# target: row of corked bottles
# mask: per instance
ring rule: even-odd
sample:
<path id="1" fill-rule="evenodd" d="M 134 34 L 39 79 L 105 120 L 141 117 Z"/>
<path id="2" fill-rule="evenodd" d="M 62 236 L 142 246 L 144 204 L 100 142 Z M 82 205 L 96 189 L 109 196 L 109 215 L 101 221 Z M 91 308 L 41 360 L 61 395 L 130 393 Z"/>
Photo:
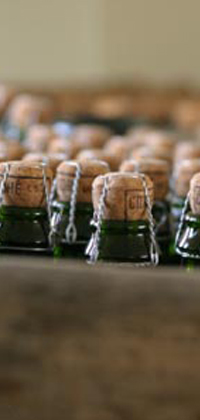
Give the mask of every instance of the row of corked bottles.
<path id="1" fill-rule="evenodd" d="M 138 161 L 129 159 L 122 162 L 118 172 L 111 172 L 108 163 L 97 159 L 82 158 L 78 160 L 66 160 L 58 165 L 54 179 L 52 171 L 46 162 L 18 161 L 8 161 L 0 164 L 0 252 L 42 255 L 50 255 L 56 257 L 84 258 L 91 263 L 102 261 L 123 264 L 132 264 L 138 266 L 155 266 L 159 264 L 177 264 L 196 265 L 200 259 L 200 159 L 191 159 L 180 161 L 171 177 L 168 163 L 164 160 L 148 158 Z"/>

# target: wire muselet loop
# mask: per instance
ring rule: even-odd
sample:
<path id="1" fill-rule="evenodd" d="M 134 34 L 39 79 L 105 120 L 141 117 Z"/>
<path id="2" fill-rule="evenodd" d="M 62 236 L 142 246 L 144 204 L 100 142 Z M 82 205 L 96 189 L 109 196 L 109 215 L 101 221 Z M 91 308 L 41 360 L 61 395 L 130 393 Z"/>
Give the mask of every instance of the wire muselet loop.
<path id="1" fill-rule="evenodd" d="M 3 202 L 3 197 L 5 192 L 7 177 L 8 179 L 10 169 L 10 165 L 9 163 L 5 163 L 4 165 L 4 169 L 3 176 L 2 180 L 0 184 L 0 207 L 2 206 Z"/>
<path id="2" fill-rule="evenodd" d="M 71 162 L 71 165 L 75 166 L 76 170 L 74 179 L 72 185 L 71 196 L 69 214 L 69 222 L 65 232 L 67 243 L 71 244 L 75 242 L 77 238 L 77 230 L 75 224 L 75 216 L 77 200 L 78 189 L 79 185 L 79 181 L 81 177 L 81 167 L 79 163 L 75 162 Z"/>
<path id="3" fill-rule="evenodd" d="M 93 234 L 91 239 L 86 250 L 86 254 L 89 255 L 89 262 L 90 264 L 94 264 L 97 262 L 99 254 L 99 248 L 101 229 L 102 219 L 103 219 L 105 207 L 105 200 L 107 192 L 108 187 L 107 183 L 107 179 L 105 176 L 104 180 L 102 192 L 99 199 L 98 209 L 94 213 L 92 223 L 95 225 L 96 229 L 95 233 Z"/>
<path id="4" fill-rule="evenodd" d="M 185 216 L 187 212 L 189 206 L 190 192 L 191 191 L 189 191 L 186 197 L 183 208 L 181 214 L 180 218 L 177 232 L 175 238 L 175 248 L 176 248 L 179 242 L 183 226 L 185 220 Z"/>
<path id="5" fill-rule="evenodd" d="M 150 233 L 151 242 L 150 247 L 150 253 L 151 261 L 150 265 L 157 266 L 159 262 L 159 257 L 158 246 L 156 241 L 155 232 L 154 219 L 153 221 L 152 208 L 149 193 L 146 181 L 144 174 L 138 173 L 139 177 L 141 178 L 145 194 L 145 200 L 147 208 L 148 219 L 149 223 Z M 138 265 L 145 266 L 149 265 L 149 263 L 146 263 L 142 264 L 136 264 Z"/>

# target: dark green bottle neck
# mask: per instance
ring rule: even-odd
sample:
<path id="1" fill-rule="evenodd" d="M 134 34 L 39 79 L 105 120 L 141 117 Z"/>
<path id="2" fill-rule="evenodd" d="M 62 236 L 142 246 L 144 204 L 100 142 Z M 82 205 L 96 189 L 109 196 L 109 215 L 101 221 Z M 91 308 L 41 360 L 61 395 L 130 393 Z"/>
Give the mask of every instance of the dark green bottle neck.
<path id="1" fill-rule="evenodd" d="M 185 221 L 184 224 L 190 227 L 197 228 L 195 229 L 200 229 L 200 215 L 193 214 L 192 212 L 188 212 L 185 217 Z"/>
<path id="2" fill-rule="evenodd" d="M 103 220 L 101 224 L 102 233 L 103 232 L 109 232 L 113 231 L 118 232 L 124 232 L 124 234 L 133 233 L 143 232 L 149 230 L 149 222 L 146 220 L 136 220 L 132 221 L 122 220 Z"/>
<path id="3" fill-rule="evenodd" d="M 42 217 L 46 217 L 47 215 L 47 209 L 45 208 L 24 207 L 8 206 L 3 205 L 3 206 L 0 207 L 0 216 L 4 218 L 9 218 L 24 219 L 33 220 L 36 218 Z"/>
<path id="4" fill-rule="evenodd" d="M 68 202 L 64 202 L 54 201 L 52 205 L 53 209 L 61 211 L 62 209 L 63 214 L 68 214 L 70 209 L 70 203 Z M 88 203 L 78 202 L 76 204 L 76 212 L 85 213 L 89 213 L 93 212 L 93 208 L 92 203 Z"/>
<path id="5" fill-rule="evenodd" d="M 183 207 L 186 197 L 181 197 L 174 194 L 172 197 L 171 201 L 172 207 L 181 208 Z"/>

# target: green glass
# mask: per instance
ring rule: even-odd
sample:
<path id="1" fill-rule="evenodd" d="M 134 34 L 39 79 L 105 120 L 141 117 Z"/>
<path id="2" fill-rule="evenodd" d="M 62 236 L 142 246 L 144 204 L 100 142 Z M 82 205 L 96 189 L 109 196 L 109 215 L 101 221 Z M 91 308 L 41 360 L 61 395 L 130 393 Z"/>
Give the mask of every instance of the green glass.
<path id="1" fill-rule="evenodd" d="M 49 228 L 48 216 L 46 209 L 40 208 L 28 208 L 5 206 L 0 207 L 0 252 L 7 251 L 12 252 L 12 251 L 16 252 L 35 253 L 50 253 L 48 240 Z"/>
<path id="2" fill-rule="evenodd" d="M 155 221 L 155 227 L 156 239 L 159 246 L 160 252 L 160 263 L 163 264 L 169 264 L 170 262 L 170 255 L 169 253 L 171 237 L 170 214 L 170 205 L 168 201 L 166 200 L 162 200 L 164 201 L 156 201 L 153 206 L 152 211 L 153 216 Z"/>
<path id="3" fill-rule="evenodd" d="M 77 203 L 76 207 L 75 220 L 75 224 L 77 232 L 77 237 L 76 242 L 72 244 L 68 244 L 66 241 L 66 229 L 68 225 L 69 221 L 69 210 L 70 206 L 69 203 L 66 203 L 55 201 L 52 206 L 53 218 L 54 219 L 58 235 L 58 240 L 54 247 L 54 257 L 63 257 L 67 256 L 73 258 L 83 258 L 84 256 L 86 246 L 89 240 L 91 235 L 91 231 L 90 222 L 92 218 L 93 214 L 93 207 L 91 203 Z"/>
<path id="4" fill-rule="evenodd" d="M 110 262 L 125 263 L 138 263 L 136 264 L 148 263 L 151 261 L 150 254 L 150 246 L 151 242 L 150 237 L 149 223 L 145 221 L 130 221 L 106 220 L 102 222 L 101 229 L 99 248 L 99 255 L 98 259 L 104 261 Z"/>
<path id="5" fill-rule="evenodd" d="M 181 215 L 185 200 L 185 197 L 181 197 L 175 196 L 172 198 L 171 205 L 171 218 L 172 230 L 172 234 L 175 238 L 175 235 L 177 231 Z"/>
<path id="6" fill-rule="evenodd" d="M 178 229 L 181 216 L 185 201 L 185 197 L 182 197 L 174 196 L 171 201 L 171 239 L 169 249 L 169 261 L 171 265 L 180 265 L 181 259 L 180 255 L 177 254 L 175 247 L 175 239 L 176 233 Z"/>
<path id="7" fill-rule="evenodd" d="M 183 261 L 183 265 L 190 269 L 196 266 L 200 266 L 200 216 L 192 214 L 190 211 L 185 217 L 180 237 L 178 243 L 176 247 L 176 252 L 181 256 Z"/>

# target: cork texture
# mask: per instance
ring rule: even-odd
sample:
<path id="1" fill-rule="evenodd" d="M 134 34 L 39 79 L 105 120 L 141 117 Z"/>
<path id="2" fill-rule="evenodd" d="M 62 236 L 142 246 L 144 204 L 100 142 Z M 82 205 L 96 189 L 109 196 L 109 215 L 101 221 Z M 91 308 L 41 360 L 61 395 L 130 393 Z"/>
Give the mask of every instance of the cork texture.
<path id="1" fill-rule="evenodd" d="M 37 122 L 44 123 L 48 122 L 52 119 L 53 113 L 53 107 L 51 102 L 47 97 L 42 97 L 26 94 L 18 94 L 13 100 L 10 104 L 8 111 L 8 115 L 10 120 L 12 124 L 23 129 L 25 129 L 37 121 Z"/>
<path id="2" fill-rule="evenodd" d="M 77 197 L 77 202 L 88 203 L 92 203 L 92 197 L 91 193 L 92 189 L 92 184 L 95 178 L 99 175 L 103 175 L 109 172 L 109 168 L 106 163 L 99 160 L 90 160 L 84 159 L 77 163 L 80 165 L 81 172 L 81 176 L 79 181 Z M 72 161 L 67 161 L 60 164 L 57 169 L 57 173 L 56 177 L 57 181 L 57 192 L 58 200 L 62 202 L 69 202 L 71 198 L 71 195 L 74 178 L 75 178 L 76 168 Z"/>
<path id="3" fill-rule="evenodd" d="M 104 146 L 104 145 L 111 135 L 111 131 L 105 127 L 96 125 L 92 125 L 82 124 L 84 125 L 79 125 L 74 131 L 72 134 L 72 137 L 75 143 L 80 149 L 91 148 L 100 148 Z"/>
<path id="4" fill-rule="evenodd" d="M 63 153 L 48 154 L 42 153 L 28 153 L 23 157 L 23 161 L 36 162 L 43 162 L 47 164 L 48 166 L 52 171 L 54 176 L 55 176 L 57 167 L 58 167 L 60 163 L 61 163 L 65 160 L 67 160 L 67 156 Z"/>
<path id="5" fill-rule="evenodd" d="M 194 214 L 200 215 L 200 172 L 198 173 L 196 173 L 192 178 L 190 182 L 190 205 L 191 209 Z"/>
<path id="6" fill-rule="evenodd" d="M 141 146 L 143 147 L 138 147 L 131 152 L 129 157 L 137 160 L 144 159 L 154 159 L 163 160 L 167 161 L 171 168 L 172 161 L 172 157 L 171 153 L 167 153 L 164 149 L 156 147 L 158 148 L 155 149 L 151 148 L 148 146 Z"/>
<path id="7" fill-rule="evenodd" d="M 48 146 L 47 152 L 51 154 L 59 153 L 63 153 L 67 155 L 68 157 L 68 159 L 70 159 L 74 158 L 80 149 L 74 144 L 76 143 L 72 141 L 64 138 L 57 137 L 53 139 L 52 139 Z"/>
<path id="8" fill-rule="evenodd" d="M 121 162 L 121 156 L 116 155 L 113 151 L 113 153 L 106 150 L 100 149 L 87 149 L 80 151 L 76 157 L 77 160 L 80 161 L 87 159 L 92 159 L 90 160 L 96 159 L 104 161 L 109 165 L 111 171 L 117 171 Z"/>
<path id="9" fill-rule="evenodd" d="M 136 220 L 147 220 L 148 218 L 146 203 L 145 194 L 141 178 L 137 174 L 123 173 L 110 173 L 109 175 L 97 177 L 94 182 L 92 191 L 93 203 L 95 210 L 98 210 L 100 196 L 101 196 L 105 182 L 107 185 L 107 190 L 104 202 L 104 212 L 103 219 L 108 220 L 125 220 L 129 221 Z M 149 194 L 151 206 L 153 202 L 153 184 L 149 177 L 145 176 L 145 178 Z"/>
<path id="10" fill-rule="evenodd" d="M 177 144 L 175 151 L 174 157 L 174 161 L 179 163 L 182 160 L 189 159 L 193 159 L 200 158 L 200 142 L 198 141 L 185 141 Z"/>
<path id="11" fill-rule="evenodd" d="M 149 176 L 153 183 L 154 187 L 154 200 L 164 200 L 169 192 L 169 167 L 166 161 L 159 160 L 153 159 L 147 159 L 143 160 L 137 160 L 139 161 L 131 160 L 127 160 L 122 163 L 120 167 L 120 172 L 140 172 L 145 174 Z"/>
<path id="12" fill-rule="evenodd" d="M 105 151 L 115 155 L 119 160 L 120 163 L 127 158 L 128 158 L 131 148 L 131 146 L 128 140 L 129 139 L 124 136 L 114 136 L 116 137 L 112 137 L 106 144 L 104 148 Z"/>
<path id="13" fill-rule="evenodd" d="M 28 129 L 27 136 L 26 144 L 30 151 L 35 152 L 44 152 L 48 149 L 48 145 L 51 140 L 55 135 L 52 128 L 49 126 L 41 124 L 36 124 L 32 126 Z"/>
<path id="14" fill-rule="evenodd" d="M 38 164 L 23 162 L 9 162 L 10 168 L 8 177 L 6 181 L 5 187 L 5 191 L 3 195 L 3 205 L 9 206 L 24 207 L 44 207 L 46 203 L 44 184 L 42 172 L 42 165 L 38 163 Z M 50 191 L 52 179 L 52 171 L 47 167 L 45 168 L 47 179 L 47 186 L 49 191 Z M 0 163 L 0 178 L 2 181 L 5 168 L 5 164 Z"/>
<path id="15" fill-rule="evenodd" d="M 181 162 L 175 167 L 175 172 L 174 170 L 173 178 L 174 190 L 177 196 L 182 197 L 186 197 L 190 187 L 190 181 L 194 174 L 198 172 L 200 172 L 200 159 L 189 159 Z"/>
<path id="16" fill-rule="evenodd" d="M 172 152 L 176 144 L 176 136 L 174 133 L 160 130 L 157 130 L 151 132 L 146 135 L 146 144 L 150 147 L 154 148 L 154 149 L 158 148 L 159 150 L 162 149 L 168 153 Z"/>

